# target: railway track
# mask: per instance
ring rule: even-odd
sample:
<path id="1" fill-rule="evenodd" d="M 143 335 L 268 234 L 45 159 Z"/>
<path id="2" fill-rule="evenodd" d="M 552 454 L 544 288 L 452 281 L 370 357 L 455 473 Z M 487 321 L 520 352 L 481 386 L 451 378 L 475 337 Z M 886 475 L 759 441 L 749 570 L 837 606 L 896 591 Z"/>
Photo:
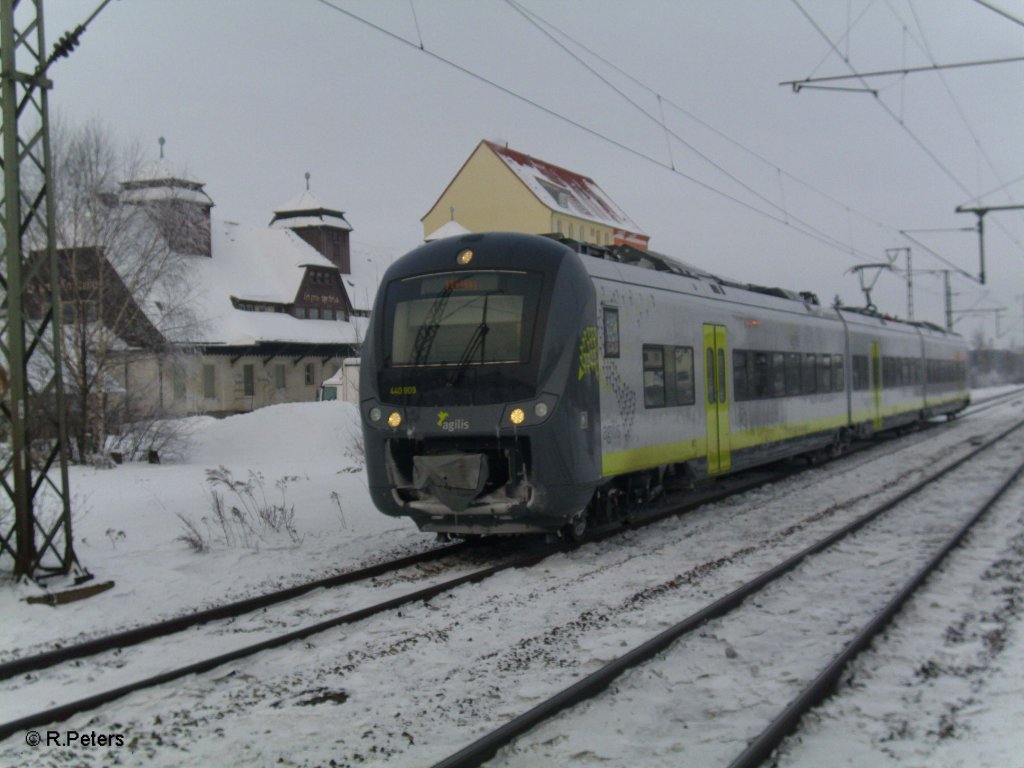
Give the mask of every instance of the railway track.
<path id="1" fill-rule="evenodd" d="M 97 707 L 135 691 L 172 681 L 186 675 L 202 672 L 265 650 L 299 640 L 341 625 L 354 622 L 416 602 L 421 602 L 465 584 L 482 580 L 505 570 L 533 565 L 554 553 L 570 549 L 567 543 L 537 549 L 528 555 L 466 573 L 359 610 L 353 611 L 176 669 L 163 672 L 55 707 L 51 707 L 0 725 L 0 739 L 29 728 L 65 719 L 75 713 Z M 349 584 L 394 572 L 396 566 L 408 568 L 454 556 L 466 548 L 466 544 L 457 544 L 345 574 L 161 623 L 124 632 L 0 665 L 0 676 L 9 678 L 52 665 L 80 659 L 87 655 L 117 650 L 207 622 L 236 616 L 295 598 L 314 590 Z M 771 473 L 764 473 L 707 490 L 688 499 L 688 503 L 655 510 L 640 522 L 647 524 L 681 512 L 779 479 L 795 471 L 790 467 Z M 619 533 L 618 529 L 598 533 L 590 540 L 600 540 Z"/>
<path id="2" fill-rule="evenodd" d="M 736 611 L 754 596 L 792 572 L 812 557 L 826 551 L 961 468 L 979 455 L 1017 434 L 1024 424 L 1020 421 L 970 452 L 920 481 L 910 488 L 782 562 L 610 662 L 436 764 L 434 768 L 461 768 L 480 765 L 539 725 L 601 693 L 626 672 L 650 661 L 683 638 Z M 731 763 L 730 768 L 750 768 L 760 764 L 795 726 L 800 717 L 824 698 L 832 688 L 850 659 L 865 648 L 941 561 L 963 538 L 970 529 L 1024 473 L 1024 465 L 1019 465 L 998 488 L 912 577 L 842 650 L 749 745 L 745 751 Z M 516 753 L 507 753 L 511 761 Z"/>
<path id="3" fill-rule="evenodd" d="M 160 621 L 14 658 L 0 663 L 0 681 L 19 675 L 104 652 L 123 648 L 190 629 L 214 621 L 234 618 L 297 598 L 320 589 L 330 589 L 360 583 L 408 568 L 431 563 L 466 552 L 471 543 L 463 541 L 406 556 L 396 558 L 335 575 Z M 666 518 L 700 505 L 780 479 L 788 473 L 777 468 L 768 473 L 750 473 L 738 481 L 730 480 L 725 489 L 719 488 L 690 495 L 686 502 L 661 503 L 637 520 L 646 523 Z M 965 415 L 979 413 L 1024 394 L 1024 387 L 977 401 L 965 411 Z M 877 443 L 866 442 L 858 446 L 858 451 L 875 448 L 871 461 L 877 456 Z M 904 450 L 908 444 L 902 443 L 889 448 L 890 453 Z M 943 426 L 932 422 L 931 428 Z"/>

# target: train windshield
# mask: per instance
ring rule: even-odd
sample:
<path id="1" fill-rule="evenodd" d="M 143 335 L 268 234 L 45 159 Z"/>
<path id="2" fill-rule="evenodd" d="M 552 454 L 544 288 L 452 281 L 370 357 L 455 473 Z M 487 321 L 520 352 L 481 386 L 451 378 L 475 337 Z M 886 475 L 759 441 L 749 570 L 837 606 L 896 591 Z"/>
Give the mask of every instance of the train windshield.
<path id="1" fill-rule="evenodd" d="M 407 278 L 391 284 L 388 289 L 386 315 L 391 325 L 386 334 L 386 358 L 391 367 L 426 366 L 456 366 L 461 367 L 498 364 L 523 364 L 529 361 L 542 282 L 541 275 L 523 271 L 460 271 Z"/>

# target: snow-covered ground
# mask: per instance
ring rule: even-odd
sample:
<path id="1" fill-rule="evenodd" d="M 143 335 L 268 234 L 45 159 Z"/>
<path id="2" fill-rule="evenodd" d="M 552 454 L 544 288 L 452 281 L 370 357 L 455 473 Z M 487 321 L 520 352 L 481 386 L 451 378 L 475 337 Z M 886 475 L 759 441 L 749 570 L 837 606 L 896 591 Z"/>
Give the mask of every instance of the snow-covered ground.
<path id="1" fill-rule="evenodd" d="M 864 493 L 885 484 L 884 495 L 894 495 L 932 465 L 962 455 L 973 438 L 1024 414 L 1021 402 L 877 448 L 877 460 L 860 455 L 665 523 L 550 559 L 534 569 L 503 574 L 440 598 L 118 701 L 51 729 L 124 735 L 124 747 L 27 747 L 17 735 L 0 745 L 0 765 L 42 764 L 275 765 L 428 765 L 728 590 L 878 502 Z M 180 463 L 72 469 L 77 553 L 99 581 L 114 580 L 115 588 L 87 600 L 54 608 L 23 602 L 38 587 L 0 583 L 0 660 L 323 576 L 433 545 L 432 537 L 372 509 L 358 458 L 356 409 L 337 402 L 282 405 L 223 420 L 190 419 L 191 443 Z M 855 664 L 848 682 L 781 751 L 780 765 L 1023 766 L 1024 738 L 1015 733 L 1024 711 L 1024 585 L 1024 495 L 1019 487 L 996 510 L 876 646 Z M 619 687 L 628 698 L 604 697 L 537 730 L 540 749 L 524 744 L 500 757 L 502 765 L 535 765 L 554 744 L 557 760 L 607 765 L 700 764 L 701 716 L 722 717 L 757 693 L 759 681 L 786 688 L 786 668 L 754 659 L 724 632 L 712 634 L 706 659 L 679 648 Z M 208 471 L 220 467 L 287 509 L 294 509 L 293 532 L 233 532 L 230 546 L 215 525 Z M 82 695 L 81 686 L 108 689 L 121 658 L 85 661 L 75 694 L 61 690 L 70 678 L 41 672 L 31 694 L 56 703 Z M 320 592 L 281 624 L 370 602 L 369 593 Z M 218 651 L 208 636 L 186 634 L 160 652 L 168 668 Z M 33 710 L 18 699 L 31 679 L 0 682 L 0 722 Z M 883 535 L 864 556 L 881 563 L 904 556 L 898 535 L 889 551 Z M 189 533 L 189 520 L 210 548 L 197 553 L 181 538 Z M 696 702 L 692 678 L 713 691 L 716 707 Z M 630 744 L 666 744 L 672 763 Z M 691 709 L 665 711 L 671 700 L 690 701 Z M 221 634 L 255 632 L 245 621 Z M 221 484 L 228 508 L 241 500 Z"/>

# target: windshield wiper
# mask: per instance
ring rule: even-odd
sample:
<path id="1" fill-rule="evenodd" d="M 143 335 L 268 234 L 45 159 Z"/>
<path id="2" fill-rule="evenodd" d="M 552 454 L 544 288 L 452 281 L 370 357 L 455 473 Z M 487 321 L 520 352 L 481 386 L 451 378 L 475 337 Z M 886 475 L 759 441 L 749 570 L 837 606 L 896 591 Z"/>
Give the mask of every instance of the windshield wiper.
<path id="1" fill-rule="evenodd" d="M 472 360 L 479 346 L 480 352 L 480 363 L 485 362 L 486 342 L 486 337 L 490 330 L 487 324 L 488 301 L 490 295 L 505 292 L 501 290 L 484 293 L 484 299 L 481 322 L 475 328 L 454 370 L 452 386 L 460 381 L 463 373 Z"/>
<path id="2" fill-rule="evenodd" d="M 436 296 L 429 309 L 423 323 L 417 331 L 412 354 L 412 362 L 415 366 L 424 364 L 429 356 L 432 345 L 440 327 L 443 313 L 454 287 L 449 284 Z"/>

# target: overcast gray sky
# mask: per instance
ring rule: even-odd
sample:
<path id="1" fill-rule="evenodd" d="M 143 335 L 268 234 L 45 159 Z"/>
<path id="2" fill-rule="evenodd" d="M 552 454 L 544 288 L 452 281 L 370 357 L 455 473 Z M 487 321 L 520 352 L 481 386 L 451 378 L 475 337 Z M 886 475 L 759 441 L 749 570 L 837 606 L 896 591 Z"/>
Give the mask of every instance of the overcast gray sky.
<path id="1" fill-rule="evenodd" d="M 780 88 L 784 80 L 1024 56 L 1024 27 L 973 0 L 556 0 L 476 0 L 115 0 L 97 17 L 70 58 L 53 65 L 51 109 L 67 122 L 102 121 L 123 141 L 137 141 L 156 158 L 158 136 L 167 137 L 166 155 L 207 185 L 218 218 L 260 225 L 304 187 L 304 172 L 324 204 L 345 210 L 359 240 L 408 250 L 422 239 L 420 220 L 479 141 L 487 138 L 592 177 L 651 237 L 651 247 L 736 279 L 814 291 L 825 301 L 862 302 L 856 277 L 846 271 L 857 263 L 885 261 L 885 250 L 911 246 L 915 268 L 946 268 L 930 250 L 974 276 L 978 271 L 978 237 L 972 232 L 914 232 L 915 244 L 899 231 L 974 228 L 977 217 L 953 212 L 958 205 L 1024 204 L 1024 62 L 869 79 L 877 94 Z M 992 314 L 963 318 L 956 329 L 970 337 L 978 327 L 1001 347 L 1024 340 L 1024 211 L 992 213 L 985 218 L 988 286 L 954 279 L 956 309 L 1005 307 L 998 340 Z M 90 15 L 100 0 L 44 0 L 49 44 Z M 944 320 L 940 277 L 915 274 L 915 316 L 941 324 Z M 882 274 L 872 296 L 881 310 L 906 316 L 906 284 L 899 274 Z M 1024 0 L 990 0 L 1013 17 L 1024 20 Z M 514 93 L 518 98 L 446 63 L 445 59 Z M 834 84 L 863 88 L 855 79 Z"/>

